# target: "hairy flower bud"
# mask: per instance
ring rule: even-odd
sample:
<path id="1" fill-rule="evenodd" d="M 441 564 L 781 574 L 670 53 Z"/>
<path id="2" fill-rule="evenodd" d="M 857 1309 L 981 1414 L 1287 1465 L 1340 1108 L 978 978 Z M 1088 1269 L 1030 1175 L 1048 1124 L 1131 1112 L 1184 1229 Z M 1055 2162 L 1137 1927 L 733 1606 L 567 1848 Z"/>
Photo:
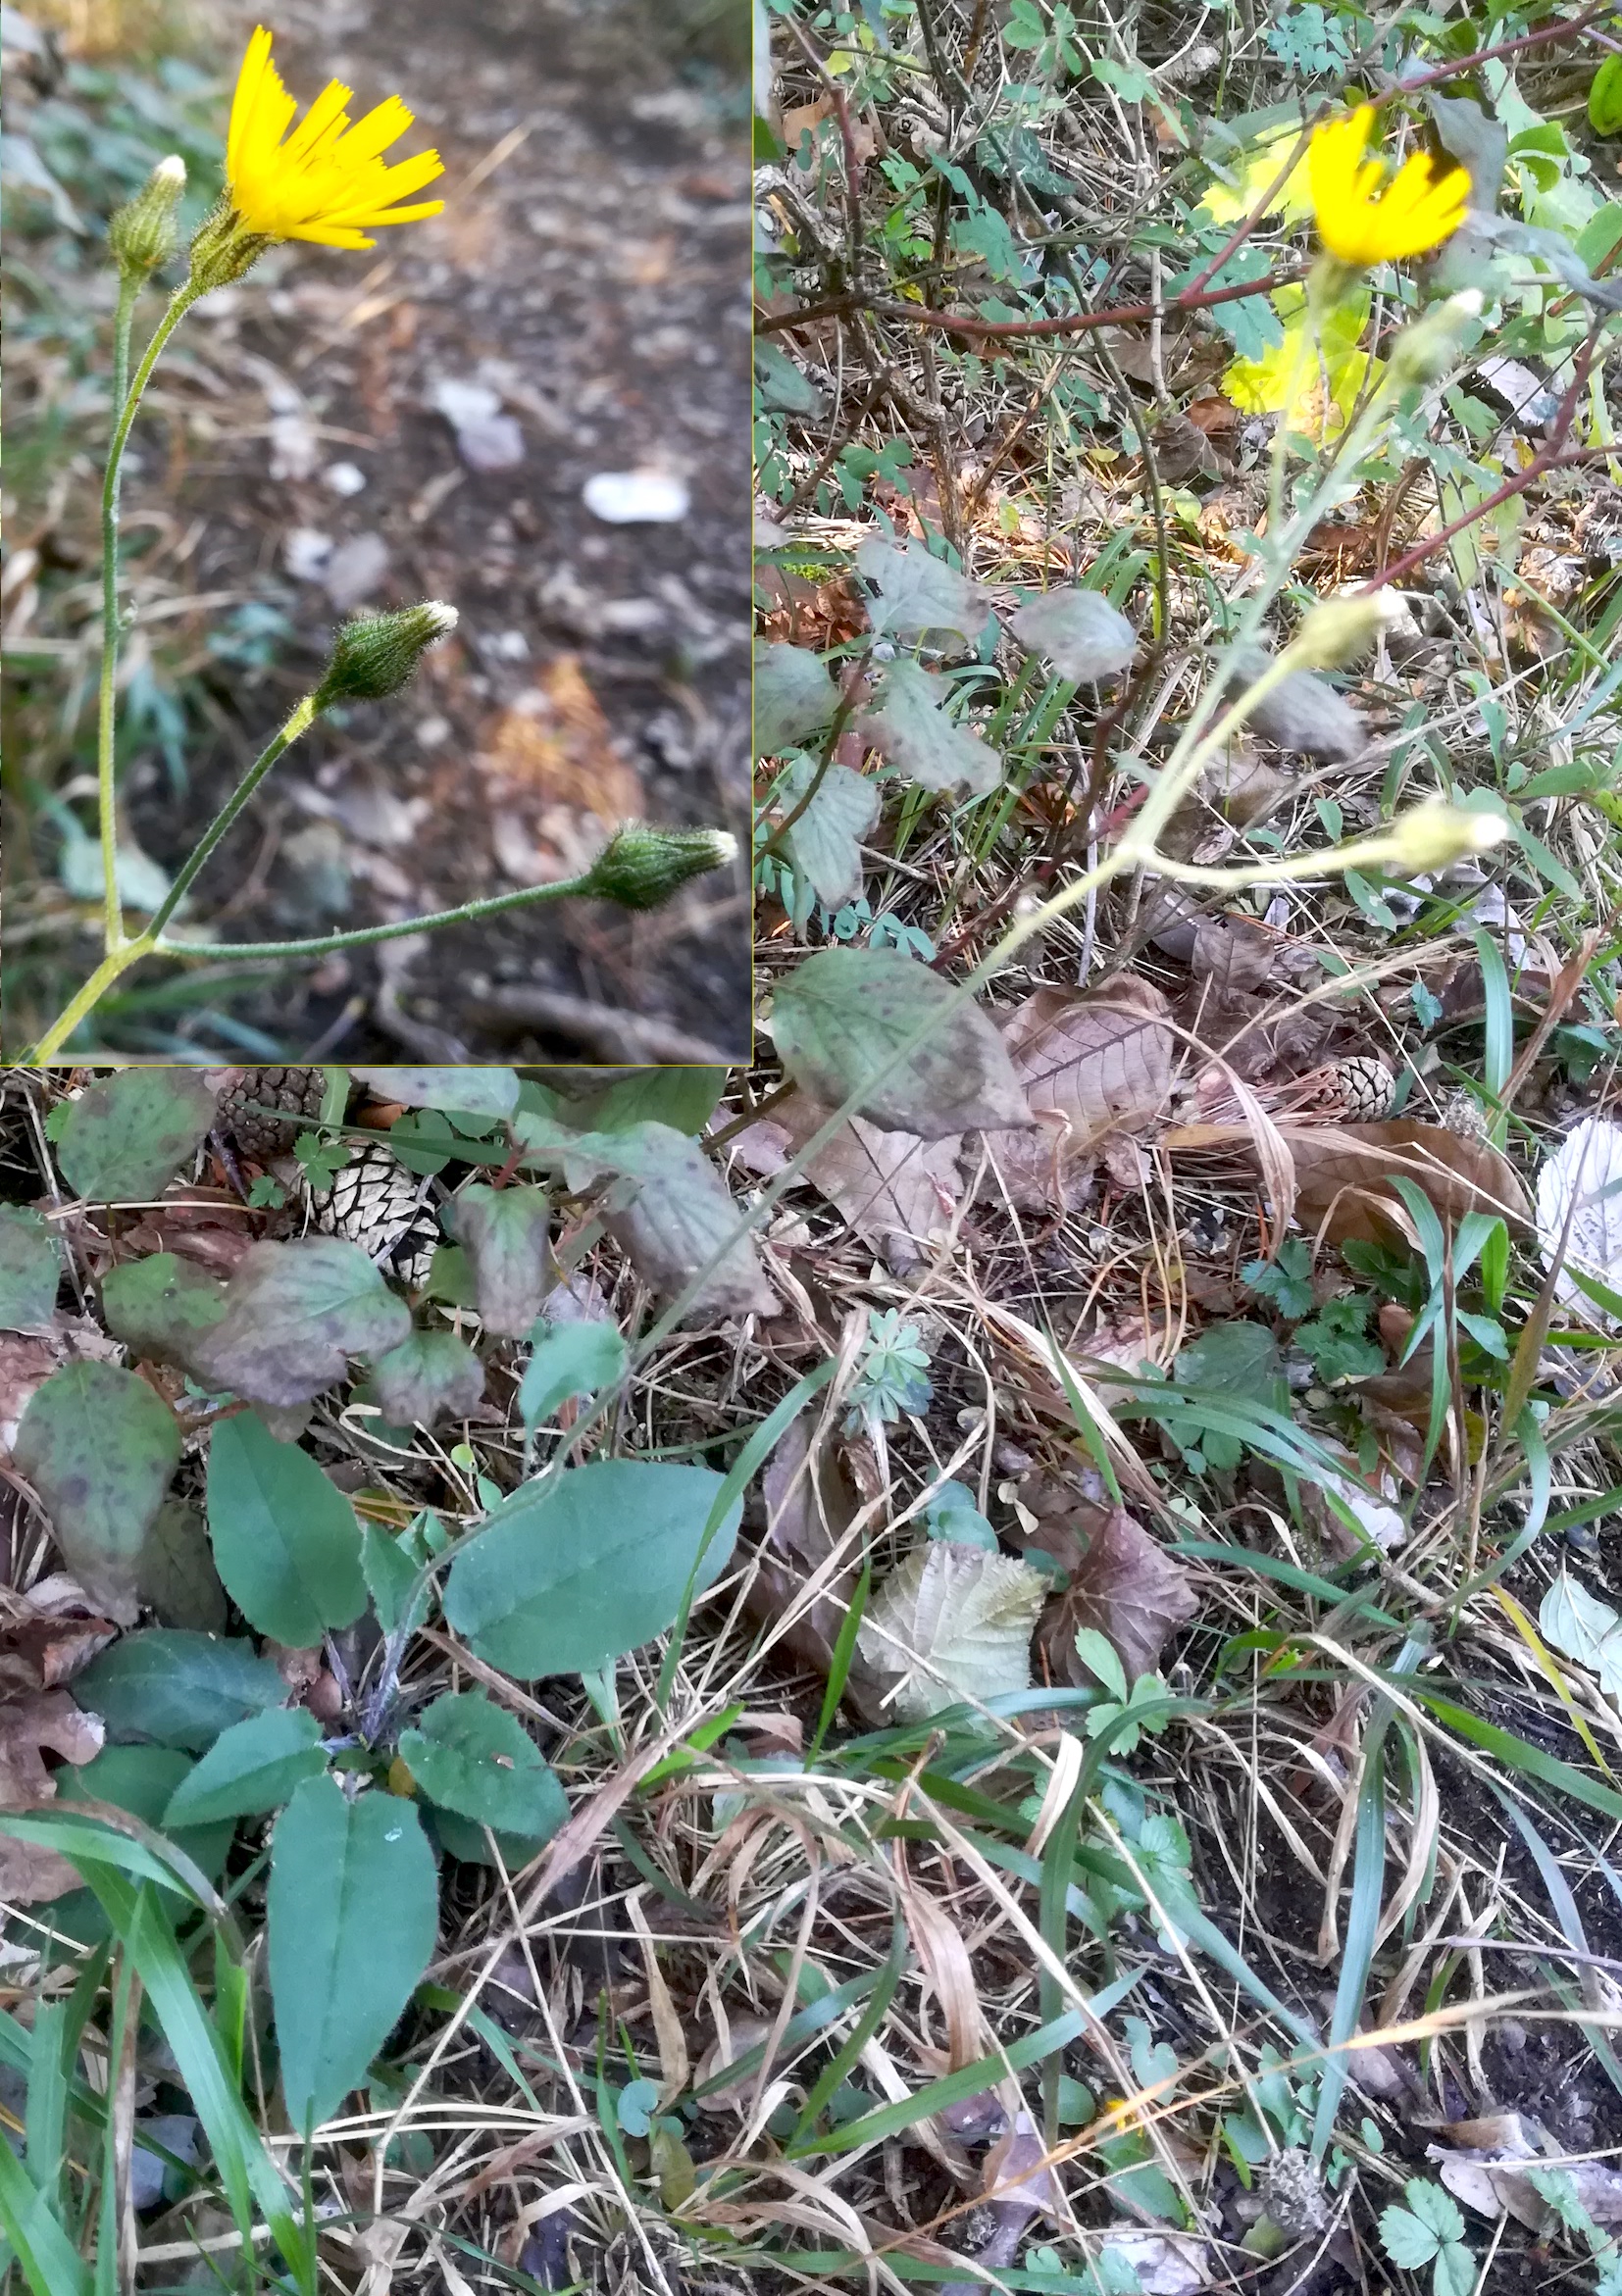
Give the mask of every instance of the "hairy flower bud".
<path id="1" fill-rule="evenodd" d="M 730 832 L 633 823 L 618 827 L 594 863 L 581 890 L 632 910 L 648 910 L 661 905 L 689 880 L 734 861 L 738 842 Z"/>
<path id="2" fill-rule="evenodd" d="M 1509 832 L 1505 820 L 1492 813 L 1467 811 L 1440 800 L 1429 800 L 1393 821 L 1390 830 L 1394 865 L 1410 873 L 1433 871 L 1500 843 Z"/>
<path id="3" fill-rule="evenodd" d="M 397 692 L 412 676 L 425 653 L 457 627 L 458 610 L 442 602 L 432 600 L 402 610 L 353 618 L 337 628 L 328 669 L 314 698 L 317 711 L 338 702 L 379 700 Z"/>
<path id="4" fill-rule="evenodd" d="M 1374 641 L 1388 618 L 1378 594 L 1352 595 L 1324 601 L 1305 616 L 1289 649 L 1291 659 L 1310 669 L 1336 669 L 1358 658 Z"/>
<path id="5" fill-rule="evenodd" d="M 235 282 L 274 242 L 272 236 L 252 231 L 227 198 L 223 198 L 197 230 L 189 251 L 190 263 L 188 285 L 196 296 Z"/>
<path id="6" fill-rule="evenodd" d="M 113 215 L 109 226 L 109 242 L 120 271 L 144 276 L 164 266 L 174 254 L 177 243 L 176 212 L 187 179 L 183 161 L 177 155 L 170 155 L 158 164 L 139 192 Z"/>
<path id="7" fill-rule="evenodd" d="M 1392 381 L 1398 386 L 1422 385 L 1442 379 L 1453 366 L 1473 322 L 1479 320 L 1485 302 L 1480 289 L 1468 288 L 1435 306 L 1397 335 L 1391 349 L 1389 365 Z"/>

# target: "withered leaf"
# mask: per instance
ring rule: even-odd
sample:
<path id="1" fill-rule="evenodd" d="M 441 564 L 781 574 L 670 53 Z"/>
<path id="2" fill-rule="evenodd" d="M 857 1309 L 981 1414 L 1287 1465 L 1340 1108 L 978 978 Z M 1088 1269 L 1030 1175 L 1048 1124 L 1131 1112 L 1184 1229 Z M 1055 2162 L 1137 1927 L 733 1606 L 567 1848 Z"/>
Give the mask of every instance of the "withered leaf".
<path id="1" fill-rule="evenodd" d="M 884 1130 L 855 1118 L 804 1167 L 804 1175 L 842 1215 L 856 1234 L 884 1256 L 891 1269 L 902 1273 L 917 1264 L 924 1251 L 947 1232 L 961 1186 L 958 1164 L 962 1135 L 927 1141 L 905 1131 Z M 797 1091 L 738 1137 L 734 1150 L 749 1170 L 759 1173 L 779 1171 L 826 1122 L 829 1111 Z"/>
<path id="2" fill-rule="evenodd" d="M 1128 1133 L 1156 1117 L 1170 1089 L 1173 1042 L 1166 1000 L 1151 982 L 1127 974 L 1097 991 L 1039 988 L 1003 1023 L 1003 1042 L 1038 1123 L 1036 1130 L 993 1131 L 986 1135 L 1003 1184 L 1020 1210 L 1066 1209 L 1083 1161 L 1111 1133 Z"/>
<path id="3" fill-rule="evenodd" d="M 1507 1160 L 1489 1144 L 1457 1135 L 1445 1127 L 1400 1118 L 1363 1124 L 1320 1125 L 1279 1123 L 1276 1128 L 1293 1163 L 1296 1178 L 1296 1217 L 1303 1227 L 1322 1230 L 1332 1243 L 1353 1240 L 1402 1246 L 1410 1240 L 1404 1225 L 1410 1218 L 1391 1182 L 1402 1175 L 1416 1181 L 1445 1224 L 1452 1227 L 1471 1210 L 1498 1214 L 1513 1226 L 1526 1226 L 1531 1213 L 1522 1183 Z M 1218 1123 L 1182 1126 L 1167 1132 L 1162 1143 L 1172 1152 L 1214 1149 L 1254 1152 L 1253 1133 L 1244 1125 Z"/>
<path id="4" fill-rule="evenodd" d="M 88 1762 L 101 1750 L 105 1733 L 99 1718 L 81 1711 L 65 1691 L 53 1690 L 0 1704 L 0 1810 L 28 1810 L 55 1797 L 55 1783 L 42 1759 L 43 1748 L 77 1766 Z M 37 1903 L 60 1897 L 82 1886 L 82 1877 L 73 1864 L 43 1845 L 0 1835 L 0 1898 L 15 1903 Z"/>
<path id="5" fill-rule="evenodd" d="M 1077 1629 L 1093 1628 L 1104 1633 L 1117 1650 L 1130 1681 L 1153 1672 L 1171 1634 L 1197 1616 L 1198 1604 L 1187 1570 L 1124 1510 L 1082 1502 L 1069 1512 L 1042 1516 L 1025 1543 L 1044 1549 L 1070 1573 L 1070 1584 L 1045 1605 L 1038 1639 L 1055 1679 L 1084 1687 L 1093 1679 L 1075 1652 Z"/>
<path id="6" fill-rule="evenodd" d="M 876 1590 L 858 1636 L 858 1651 L 877 1672 L 900 1678 L 889 1701 L 899 1720 L 918 1721 L 969 1698 L 981 1701 L 1030 1687 L 1030 1641 L 1048 1582 L 1033 1567 L 997 1552 L 933 1540 L 907 1557 Z"/>
<path id="7" fill-rule="evenodd" d="M 775 1629 L 796 1608 L 807 1586 L 836 1550 L 857 1513 L 857 1498 L 836 1455 L 826 1442 L 816 1443 L 813 1423 L 803 1415 L 792 1422 L 774 1448 L 761 1476 L 766 1525 L 744 1597 L 749 1612 L 760 1623 Z M 861 1568 L 861 1550 L 853 1547 L 824 1587 L 776 1638 L 776 1645 L 797 1664 L 826 1676 Z M 848 1706 L 872 1726 L 885 1722 L 881 1681 L 857 1655 L 844 1693 Z"/>

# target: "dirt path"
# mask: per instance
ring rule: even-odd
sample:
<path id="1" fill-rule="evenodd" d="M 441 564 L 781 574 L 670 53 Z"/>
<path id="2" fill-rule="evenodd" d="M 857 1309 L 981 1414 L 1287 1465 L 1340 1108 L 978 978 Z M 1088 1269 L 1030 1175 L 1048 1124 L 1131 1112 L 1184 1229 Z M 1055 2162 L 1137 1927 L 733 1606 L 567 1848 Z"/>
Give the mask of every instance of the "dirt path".
<path id="1" fill-rule="evenodd" d="M 400 701 L 326 723 L 289 760 L 218 861 L 192 915 L 213 930 L 244 941 L 384 921 L 574 871 L 606 822 L 631 814 L 731 826 L 747 846 L 748 383 L 746 94 L 664 52 L 636 0 L 585 9 L 536 0 L 427 0 L 402 13 L 377 0 L 283 0 L 275 17 L 278 65 L 302 103 L 331 75 L 356 86 L 355 112 L 398 88 L 419 118 L 401 153 L 433 141 L 446 161 L 443 217 L 380 234 L 375 254 L 350 256 L 291 243 L 187 319 L 161 396 L 169 439 L 148 420 L 130 512 L 161 487 L 194 593 L 236 595 L 235 629 L 269 606 L 293 625 L 268 671 L 230 665 L 217 674 L 218 736 L 179 796 L 154 758 L 128 769 L 129 818 L 137 842 L 168 868 L 320 662 L 339 611 L 440 596 L 459 607 L 461 630 Z M 742 865 L 641 920 L 595 905 L 533 913 L 324 964 L 233 997 L 227 1009 L 285 1046 L 347 1058 L 680 1057 L 705 1046 L 735 1058 L 748 1051 L 747 873 Z M 690 511 L 673 524 L 608 524 L 582 501 L 590 475 L 659 468 L 690 488 Z M 233 59 L 255 11 L 222 10 Z"/>

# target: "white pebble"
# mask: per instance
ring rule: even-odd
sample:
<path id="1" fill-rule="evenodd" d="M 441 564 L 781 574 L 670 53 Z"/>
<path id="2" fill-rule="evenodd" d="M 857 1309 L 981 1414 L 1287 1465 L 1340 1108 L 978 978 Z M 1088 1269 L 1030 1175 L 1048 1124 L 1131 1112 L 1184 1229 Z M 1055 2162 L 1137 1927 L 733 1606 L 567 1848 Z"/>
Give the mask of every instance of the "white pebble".
<path id="1" fill-rule="evenodd" d="M 684 481 L 665 474 L 652 472 L 603 473 L 589 478 L 583 491 L 587 510 L 607 524 L 680 523 L 687 514 L 691 497 Z"/>

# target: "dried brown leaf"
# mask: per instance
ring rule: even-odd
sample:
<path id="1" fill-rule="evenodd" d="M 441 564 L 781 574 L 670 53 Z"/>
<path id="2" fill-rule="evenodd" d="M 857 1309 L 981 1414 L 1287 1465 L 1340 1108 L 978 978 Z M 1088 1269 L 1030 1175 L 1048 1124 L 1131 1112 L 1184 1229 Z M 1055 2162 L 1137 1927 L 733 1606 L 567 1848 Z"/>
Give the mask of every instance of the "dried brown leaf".
<path id="1" fill-rule="evenodd" d="M 840 1463 L 826 1443 L 817 1442 L 815 1427 L 803 1415 L 789 1425 L 768 1459 L 761 1478 L 766 1526 L 744 1598 L 748 1611 L 762 1624 L 777 1630 L 776 1645 L 796 1664 L 826 1677 L 860 1570 L 861 1551 L 853 1547 L 807 1604 L 806 1589 L 830 1562 L 854 1521 L 859 1503 Z M 863 1721 L 877 1727 L 886 1721 L 880 1678 L 857 1657 L 846 1685 L 845 1699 Z"/>
<path id="2" fill-rule="evenodd" d="M 1124 1510 L 1080 1502 L 1069 1512 L 1042 1514 L 1025 1541 L 1050 1554 L 1069 1572 L 1070 1584 L 1045 1604 L 1038 1639 L 1054 1678 L 1084 1687 L 1094 1679 L 1076 1655 L 1075 1636 L 1081 1627 L 1101 1630 L 1117 1650 L 1130 1681 L 1153 1672 L 1169 1636 L 1196 1616 L 1199 1607 L 1188 1571 Z"/>
<path id="3" fill-rule="evenodd" d="M 1166 1000 L 1156 986 L 1132 974 L 1096 991 L 1039 988 L 1003 1023 L 1003 1040 L 1039 1126 L 1034 1130 L 989 1131 L 986 1140 L 1012 1202 L 1022 1210 L 1069 1209 L 1082 1166 L 1108 1134 L 1133 1131 L 1155 1119 L 1170 1089 L 1173 1042 Z"/>
<path id="4" fill-rule="evenodd" d="M 904 1273 L 948 1232 L 962 1185 L 958 1168 L 961 1133 L 927 1142 L 911 1132 L 885 1130 L 854 1118 L 805 1168 L 804 1175 L 841 1214 L 855 1233 L 884 1256 L 893 1272 Z M 829 1111 L 797 1091 L 736 1138 L 734 1152 L 756 1173 L 781 1170 L 826 1121 Z"/>
<path id="5" fill-rule="evenodd" d="M 77 1766 L 86 1763 L 101 1751 L 106 1732 L 98 1717 L 82 1712 L 64 1690 L 51 1690 L 0 1704 L 0 1810 L 29 1810 L 55 1798 L 55 1782 L 42 1760 L 45 1749 Z M 0 1835 L 0 1898 L 17 1903 L 37 1903 L 60 1897 L 82 1886 L 82 1876 L 65 1858 L 41 1845 Z"/>
<path id="6" fill-rule="evenodd" d="M 1394 1176 L 1409 1176 L 1420 1186 L 1445 1224 L 1452 1226 L 1471 1209 L 1499 1214 L 1513 1225 L 1526 1225 L 1531 1211 L 1519 1178 L 1504 1157 L 1485 1142 L 1467 1139 L 1443 1127 L 1402 1119 L 1363 1124 L 1324 1125 L 1280 1124 L 1275 1128 L 1289 1150 L 1295 1172 L 1297 1217 L 1303 1226 L 1321 1230 L 1334 1244 L 1351 1240 L 1401 1245 L 1412 1241 L 1408 1215 L 1392 1183 Z M 1244 1126 L 1218 1123 L 1180 1126 L 1166 1133 L 1163 1143 L 1171 1152 L 1254 1146 L 1251 1132 Z"/>

